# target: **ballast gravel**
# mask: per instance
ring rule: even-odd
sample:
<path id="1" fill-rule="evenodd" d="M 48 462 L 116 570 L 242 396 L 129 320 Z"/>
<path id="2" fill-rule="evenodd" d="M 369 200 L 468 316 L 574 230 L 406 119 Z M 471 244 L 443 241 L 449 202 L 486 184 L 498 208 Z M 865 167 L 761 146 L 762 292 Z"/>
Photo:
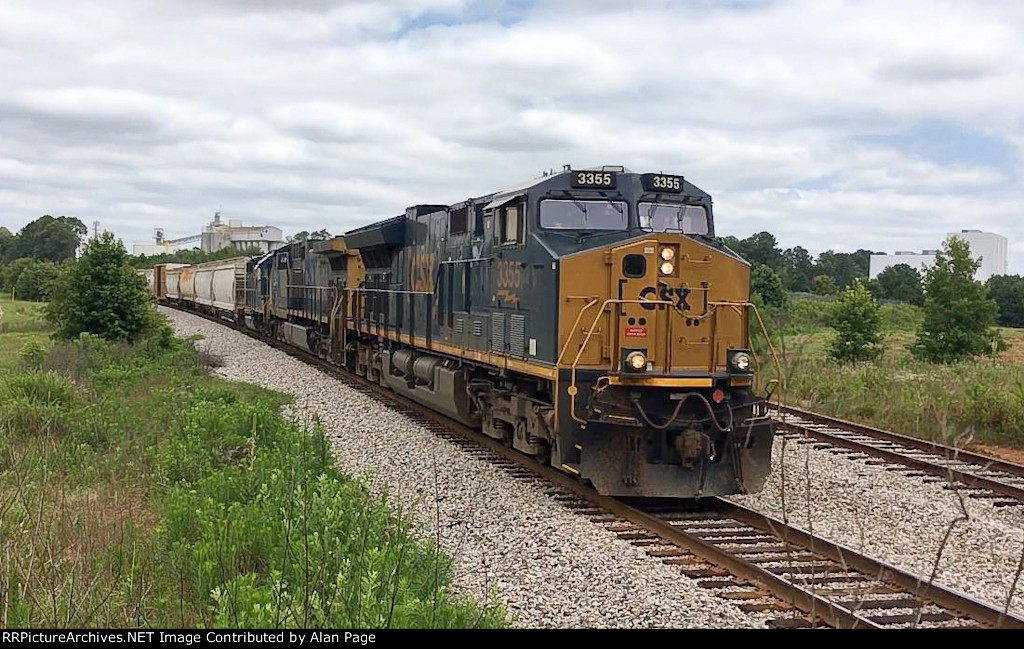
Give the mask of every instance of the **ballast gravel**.
<path id="1" fill-rule="evenodd" d="M 818 448 L 812 443 L 777 436 L 773 449 L 773 472 L 764 490 L 754 495 L 731 497 L 735 502 L 767 514 L 831 540 L 990 603 L 1005 606 L 1012 588 L 1014 594 L 1010 610 L 1024 616 L 1024 575 L 1019 573 L 1024 563 L 1024 506 L 995 507 L 990 501 L 972 498 L 949 487 L 948 481 L 912 477 L 843 453 Z"/>
<path id="2" fill-rule="evenodd" d="M 641 550 L 560 504 L 539 485 L 513 479 L 507 473 L 432 434 L 414 422 L 313 367 L 231 329 L 189 314 L 161 307 L 179 336 L 202 335 L 197 347 L 220 358 L 224 365 L 214 371 L 223 378 L 257 384 L 293 395 L 292 413 L 303 419 L 318 418 L 330 439 L 340 467 L 353 474 L 365 474 L 375 488 L 386 492 L 394 505 L 412 511 L 423 527 L 455 560 L 455 588 L 481 602 L 496 597 L 504 604 L 515 627 L 763 627 L 766 616 L 745 613 Z"/>

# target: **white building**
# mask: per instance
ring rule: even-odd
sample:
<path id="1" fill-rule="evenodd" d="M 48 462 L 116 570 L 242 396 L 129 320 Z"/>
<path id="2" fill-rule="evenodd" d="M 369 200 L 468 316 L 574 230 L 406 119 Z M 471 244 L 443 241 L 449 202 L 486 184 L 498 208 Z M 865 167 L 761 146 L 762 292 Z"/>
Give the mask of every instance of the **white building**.
<path id="1" fill-rule="evenodd" d="M 201 249 L 205 252 L 214 252 L 225 248 L 232 247 L 242 250 L 249 248 L 259 248 L 264 253 L 277 248 L 284 244 L 284 238 L 281 229 L 271 226 L 243 226 L 241 220 L 230 220 L 228 224 L 224 224 L 218 211 L 214 216 L 214 220 L 204 228 L 201 238 Z"/>
<path id="2" fill-rule="evenodd" d="M 1003 236 L 978 230 L 963 230 L 959 233 L 948 233 L 947 240 L 955 236 L 968 242 L 973 259 L 981 260 L 981 264 L 974 278 L 982 282 L 994 275 L 1004 275 L 1008 273 L 1007 258 L 1008 239 Z M 898 251 L 894 254 L 874 254 L 870 256 L 869 277 L 873 279 L 888 267 L 900 264 L 905 264 L 923 273 L 934 265 L 936 250 L 925 250 L 920 253 L 909 251 Z"/>
<path id="3" fill-rule="evenodd" d="M 273 226 L 243 226 L 241 220 L 231 220 L 227 223 L 222 221 L 218 211 L 211 222 L 203 228 L 203 233 L 169 240 L 165 238 L 163 228 L 156 228 L 153 241 L 133 243 L 133 255 L 151 255 L 171 253 L 185 245 L 199 242 L 202 252 L 212 252 L 231 247 L 241 250 L 257 248 L 264 252 L 278 248 L 285 243 L 281 229 Z"/>

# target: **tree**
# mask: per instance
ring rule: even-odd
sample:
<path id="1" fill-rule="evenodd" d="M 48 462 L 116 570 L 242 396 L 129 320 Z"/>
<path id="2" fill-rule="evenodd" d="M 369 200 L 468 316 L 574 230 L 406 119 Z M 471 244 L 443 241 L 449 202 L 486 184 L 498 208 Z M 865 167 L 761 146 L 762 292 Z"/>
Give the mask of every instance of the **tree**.
<path id="1" fill-rule="evenodd" d="M 56 336 L 71 339 L 82 333 L 94 334 L 109 340 L 135 340 L 148 331 L 155 322 L 155 313 L 151 306 L 145 278 L 137 273 L 130 265 L 124 245 L 108 231 L 89 241 L 80 259 L 66 265 L 52 286 L 50 300 L 44 314 L 57 328 Z"/>
<path id="2" fill-rule="evenodd" d="M 34 259 L 18 260 L 27 262 L 14 282 L 15 294 L 18 299 L 33 301 L 45 301 L 48 297 L 52 284 L 59 274 L 59 266 L 51 261 L 42 261 Z"/>
<path id="3" fill-rule="evenodd" d="M 815 294 L 825 296 L 835 295 L 838 291 L 836 283 L 832 277 L 827 275 L 818 275 L 813 278 L 812 285 L 812 289 Z"/>
<path id="4" fill-rule="evenodd" d="M 879 305 L 863 283 L 859 281 L 843 291 L 831 311 L 830 324 L 836 330 L 836 335 L 829 343 L 828 353 L 832 358 L 846 362 L 873 360 L 881 354 L 880 315 Z"/>
<path id="5" fill-rule="evenodd" d="M 0 263 L 2 263 L 8 259 L 8 253 L 11 249 L 15 240 L 15 235 L 12 233 L 5 227 L 0 226 Z"/>
<path id="6" fill-rule="evenodd" d="M 856 279 L 862 278 L 866 279 L 868 275 L 871 251 L 861 249 L 854 253 L 836 253 L 831 250 L 821 253 L 818 257 L 816 266 L 818 274 L 823 274 L 832 277 L 837 287 L 843 289 L 853 284 Z"/>
<path id="7" fill-rule="evenodd" d="M 784 307 L 788 302 L 788 295 L 778 274 L 772 269 L 765 265 L 759 265 L 753 271 L 751 277 L 751 293 L 759 295 L 767 306 Z"/>
<path id="8" fill-rule="evenodd" d="M 22 258 L 14 260 L 0 268 L 0 289 L 8 293 L 15 288 L 19 277 L 26 268 L 31 265 L 32 260 L 27 258 Z"/>
<path id="9" fill-rule="evenodd" d="M 289 241 L 300 242 L 307 241 L 310 237 L 310 232 L 303 230 L 288 238 Z"/>
<path id="10" fill-rule="evenodd" d="M 910 266 L 906 264 L 897 264 L 884 269 L 876 278 L 880 298 L 898 301 L 921 306 L 924 302 L 924 295 L 921 274 Z"/>
<path id="11" fill-rule="evenodd" d="M 924 305 L 924 318 L 912 351 L 917 357 L 933 362 L 954 362 L 965 358 L 992 353 L 998 339 L 993 328 L 998 312 L 997 303 L 989 298 L 985 286 L 974 280 L 974 275 L 981 263 L 972 258 L 968 244 L 957 236 L 944 243 L 943 250 L 936 254 L 934 266 L 927 271 L 924 281 L 925 298 Z"/>
<path id="12" fill-rule="evenodd" d="M 326 240 L 331 238 L 331 234 L 327 229 L 324 229 L 314 232 L 309 235 L 309 240 L 314 241 L 319 241 Z"/>
<path id="13" fill-rule="evenodd" d="M 780 275 L 788 291 L 806 292 L 812 290 L 812 279 L 814 275 L 814 265 L 812 257 L 806 249 L 800 246 L 784 250 L 782 254 L 782 267 L 780 271 Z"/>
<path id="14" fill-rule="evenodd" d="M 27 224 L 16 236 L 8 252 L 8 260 L 27 257 L 57 262 L 74 258 L 82 239 L 88 232 L 87 228 L 79 219 L 61 216 L 56 218 L 49 215 L 45 215 Z"/>
<path id="15" fill-rule="evenodd" d="M 1017 327 L 1024 327 L 1024 277 L 1016 275 L 1011 276 L 1005 275 L 997 275 L 989 278 L 985 285 L 993 300 L 997 303 L 999 310 L 998 322 L 1004 326 Z"/>

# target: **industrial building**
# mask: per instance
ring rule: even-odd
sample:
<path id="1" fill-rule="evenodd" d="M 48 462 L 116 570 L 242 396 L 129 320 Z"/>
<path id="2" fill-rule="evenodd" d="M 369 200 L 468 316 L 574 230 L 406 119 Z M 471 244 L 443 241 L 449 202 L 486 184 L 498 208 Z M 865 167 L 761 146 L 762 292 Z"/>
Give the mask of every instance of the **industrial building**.
<path id="1" fill-rule="evenodd" d="M 947 240 L 955 236 L 967 242 L 973 258 L 982 262 L 975 276 L 976 281 L 984 281 L 994 275 L 1004 275 L 1008 273 L 1007 257 L 1008 239 L 1000 235 L 979 230 L 963 230 L 947 234 Z M 911 251 L 897 251 L 893 254 L 874 254 L 870 256 L 869 277 L 873 279 L 888 267 L 900 264 L 905 264 L 923 273 L 934 265 L 937 250 L 925 250 L 919 253 Z"/>
<path id="2" fill-rule="evenodd" d="M 142 254 L 151 255 L 170 253 L 188 244 L 199 242 L 202 252 L 213 252 L 231 247 L 241 250 L 257 248 L 264 252 L 278 248 L 285 243 L 281 229 L 271 226 L 244 226 L 241 220 L 230 220 L 225 223 L 221 218 L 220 213 L 216 212 L 212 221 L 204 227 L 202 233 L 174 239 L 165 239 L 163 228 L 155 228 L 154 239 L 148 242 L 133 243 L 133 254 L 138 255 Z"/>

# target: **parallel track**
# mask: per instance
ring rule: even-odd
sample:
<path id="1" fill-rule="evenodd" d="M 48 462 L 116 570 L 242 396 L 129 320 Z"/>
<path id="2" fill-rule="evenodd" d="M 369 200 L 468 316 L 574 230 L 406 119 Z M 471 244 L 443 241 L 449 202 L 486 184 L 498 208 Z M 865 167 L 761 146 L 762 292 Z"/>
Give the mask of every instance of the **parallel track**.
<path id="1" fill-rule="evenodd" d="M 462 447 L 468 453 L 500 467 L 516 479 L 539 484 L 560 503 L 666 562 L 723 598 L 735 601 L 743 611 L 770 613 L 769 627 L 828 626 L 838 628 L 877 628 L 919 625 L 1024 628 L 1024 619 L 962 593 L 928 582 L 890 565 L 789 526 L 783 522 L 717 498 L 699 507 L 689 500 L 659 499 L 632 502 L 603 496 L 566 474 L 544 465 L 426 407 L 294 347 L 264 337 L 215 316 L 179 309 L 235 329 L 315 366 L 361 392 L 397 410 L 435 434 Z"/>
<path id="2" fill-rule="evenodd" d="M 948 446 L 802 410 L 794 407 L 782 406 L 776 413 L 777 429 L 781 432 L 796 433 L 832 446 L 843 448 L 883 460 L 887 465 L 907 467 L 907 474 L 936 476 L 950 483 L 951 488 L 964 489 L 969 497 L 990 500 L 997 506 L 1018 506 L 1024 504 L 1024 466 Z"/>

